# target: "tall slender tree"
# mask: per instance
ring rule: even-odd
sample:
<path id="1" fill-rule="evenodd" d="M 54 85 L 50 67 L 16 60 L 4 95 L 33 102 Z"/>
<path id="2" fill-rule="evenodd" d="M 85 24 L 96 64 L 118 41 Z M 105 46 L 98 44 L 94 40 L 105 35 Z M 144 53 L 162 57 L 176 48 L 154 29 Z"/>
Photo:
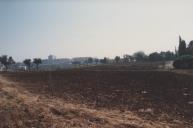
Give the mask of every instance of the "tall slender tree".
<path id="1" fill-rule="evenodd" d="M 181 56 L 186 54 L 186 44 L 185 40 L 182 40 L 180 36 L 179 38 L 179 42 L 178 55 Z"/>

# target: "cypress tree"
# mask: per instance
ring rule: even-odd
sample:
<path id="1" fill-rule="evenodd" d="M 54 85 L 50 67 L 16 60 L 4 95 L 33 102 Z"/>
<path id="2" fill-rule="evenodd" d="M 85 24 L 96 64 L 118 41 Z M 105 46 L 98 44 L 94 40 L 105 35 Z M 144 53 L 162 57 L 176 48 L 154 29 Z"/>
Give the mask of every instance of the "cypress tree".
<path id="1" fill-rule="evenodd" d="M 179 37 L 179 44 L 178 55 L 181 56 L 186 54 L 186 42 L 185 41 L 180 38 L 182 37 Z"/>

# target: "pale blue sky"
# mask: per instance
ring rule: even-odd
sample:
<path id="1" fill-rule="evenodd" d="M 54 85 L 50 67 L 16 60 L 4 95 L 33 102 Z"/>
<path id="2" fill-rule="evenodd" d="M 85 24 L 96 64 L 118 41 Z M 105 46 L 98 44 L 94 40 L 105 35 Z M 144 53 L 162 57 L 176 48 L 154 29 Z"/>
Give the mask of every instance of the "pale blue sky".
<path id="1" fill-rule="evenodd" d="M 10 0 L 8 3 L 7 0 L 0 0 L 0 54 L 7 54 L 13 56 L 15 59 L 20 61 L 26 58 L 42 57 L 46 59 L 49 54 L 53 54 L 59 57 L 71 57 L 82 56 L 105 57 L 103 56 L 113 57 L 117 55 L 121 56 L 126 53 L 131 54 L 136 51 L 142 50 L 148 53 L 153 51 L 170 50 L 174 50 L 174 47 L 178 45 L 178 39 L 179 33 L 188 43 L 191 39 L 193 40 L 193 0 L 142 0 L 115 0 L 63 0 L 65 1 L 59 0 L 47 0 L 30 0 L 26 2 L 28 0 Z"/>

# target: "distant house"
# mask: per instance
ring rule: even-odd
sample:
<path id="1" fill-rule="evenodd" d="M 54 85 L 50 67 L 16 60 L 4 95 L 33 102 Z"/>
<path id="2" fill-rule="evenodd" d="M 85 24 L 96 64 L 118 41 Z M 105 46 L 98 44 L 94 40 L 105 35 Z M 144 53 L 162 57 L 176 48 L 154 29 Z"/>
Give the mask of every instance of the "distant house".
<path id="1" fill-rule="evenodd" d="M 71 66 L 71 59 L 65 58 L 63 58 L 57 59 L 56 56 L 52 55 L 49 55 L 47 59 L 42 60 L 42 62 L 39 67 L 40 70 L 56 70 L 70 68 Z"/>
<path id="2" fill-rule="evenodd" d="M 49 55 L 48 58 L 49 62 L 50 61 L 56 60 L 56 56 L 52 55 Z"/>
<path id="3" fill-rule="evenodd" d="M 40 65 L 59 65 L 57 64 L 61 65 L 66 64 L 70 64 L 71 62 L 71 60 L 67 58 L 63 58 L 57 59 L 56 56 L 52 55 L 50 55 L 49 54 L 48 59 L 46 59 L 42 60 L 42 64 Z"/>
<path id="4" fill-rule="evenodd" d="M 25 64 L 21 63 L 17 63 L 13 65 L 12 68 L 13 70 L 20 71 L 26 71 L 27 70 L 27 66 Z"/>
<path id="5" fill-rule="evenodd" d="M 17 69 L 22 71 L 26 71 L 27 69 L 27 67 L 25 66 L 18 66 L 18 68 Z"/>
<path id="6" fill-rule="evenodd" d="M 173 69 L 174 68 L 173 65 L 173 61 L 166 61 L 164 65 L 164 69 Z"/>
<path id="7" fill-rule="evenodd" d="M 39 66 L 39 70 L 46 71 L 60 70 L 65 69 L 73 68 L 77 66 L 78 65 L 82 65 L 87 64 L 88 66 L 88 59 L 92 57 L 78 57 L 70 59 L 68 58 L 58 58 L 54 55 L 49 55 L 47 59 L 43 59 L 41 64 Z M 17 70 L 27 70 L 27 67 L 22 63 L 16 63 L 16 64 L 12 66 Z M 93 60 L 93 62 L 89 63 L 90 65 L 97 64 L 100 62 L 98 61 L 94 61 L 99 59 L 95 58 L 92 58 Z M 34 64 L 32 62 L 31 66 L 31 70 L 35 70 L 35 68 L 36 68 Z"/>

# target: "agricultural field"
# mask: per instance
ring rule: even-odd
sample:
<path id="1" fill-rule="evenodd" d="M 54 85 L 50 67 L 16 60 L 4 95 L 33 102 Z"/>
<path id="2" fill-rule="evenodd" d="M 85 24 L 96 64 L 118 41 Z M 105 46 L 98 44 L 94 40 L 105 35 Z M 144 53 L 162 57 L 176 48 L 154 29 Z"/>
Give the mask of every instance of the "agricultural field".
<path id="1" fill-rule="evenodd" d="M 193 77 L 191 72 L 182 71 L 150 70 L 113 70 L 113 67 L 106 70 L 94 68 L 86 69 L 75 69 L 60 71 L 44 72 L 11 72 L 1 73 L 0 82 L 0 123 L 1 121 L 0 127 L 23 128 L 33 127 L 38 128 L 82 128 L 153 128 L 193 128 Z"/>

